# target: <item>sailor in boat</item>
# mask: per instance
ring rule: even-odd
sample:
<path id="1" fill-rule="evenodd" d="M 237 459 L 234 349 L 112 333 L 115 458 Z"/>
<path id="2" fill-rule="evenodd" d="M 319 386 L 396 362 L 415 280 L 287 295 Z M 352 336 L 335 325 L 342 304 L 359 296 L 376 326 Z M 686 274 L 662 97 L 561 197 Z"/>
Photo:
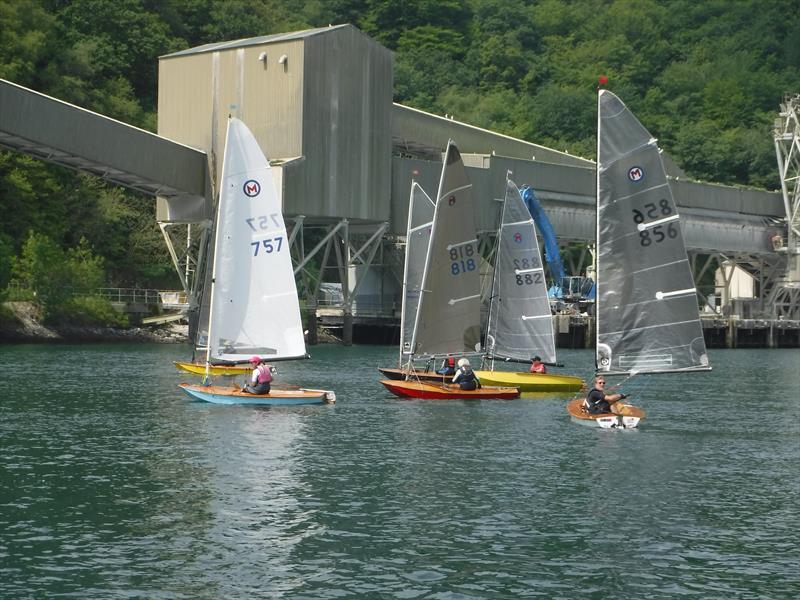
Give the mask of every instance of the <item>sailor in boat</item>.
<path id="1" fill-rule="evenodd" d="M 258 356 L 253 356 L 248 361 L 253 365 L 253 369 L 250 380 L 250 384 L 244 386 L 241 391 L 252 394 L 266 394 L 270 392 L 272 378 L 272 370 L 270 366 L 262 362 L 262 359 Z"/>
<path id="2" fill-rule="evenodd" d="M 454 376 L 456 371 L 455 366 L 455 357 L 448 355 L 443 361 L 441 366 L 437 373 L 446 376 Z"/>
<path id="3" fill-rule="evenodd" d="M 595 377 L 594 382 L 594 387 L 590 390 L 584 403 L 585 408 L 589 414 L 618 413 L 617 408 L 623 406 L 616 403 L 628 396 L 622 393 L 608 394 L 605 393 L 605 380 L 604 376 L 600 375 Z"/>
<path id="4" fill-rule="evenodd" d="M 533 357 L 532 362 L 530 369 L 530 373 L 542 373 L 542 374 L 546 373 L 546 368 L 540 357 L 538 355 Z"/>
<path id="5" fill-rule="evenodd" d="M 458 362 L 458 368 L 451 382 L 459 385 L 462 390 L 475 390 L 481 387 L 480 382 L 471 367 L 469 360 L 465 358 L 461 358 Z"/>

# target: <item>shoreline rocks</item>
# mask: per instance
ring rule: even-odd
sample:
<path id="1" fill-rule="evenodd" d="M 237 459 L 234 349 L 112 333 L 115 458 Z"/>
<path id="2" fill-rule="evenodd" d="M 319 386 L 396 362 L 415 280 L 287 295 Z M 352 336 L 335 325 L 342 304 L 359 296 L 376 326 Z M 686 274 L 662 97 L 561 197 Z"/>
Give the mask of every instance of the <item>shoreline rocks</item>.
<path id="1" fill-rule="evenodd" d="M 39 314 L 34 304 L 29 302 L 7 302 L 2 305 L 14 318 L 0 320 L 0 343 L 61 343 L 84 342 L 141 342 L 164 343 L 188 343 L 188 324 L 174 323 L 146 328 L 142 327 L 121 328 L 97 326 L 84 326 L 70 325 L 44 326 L 39 321 Z"/>

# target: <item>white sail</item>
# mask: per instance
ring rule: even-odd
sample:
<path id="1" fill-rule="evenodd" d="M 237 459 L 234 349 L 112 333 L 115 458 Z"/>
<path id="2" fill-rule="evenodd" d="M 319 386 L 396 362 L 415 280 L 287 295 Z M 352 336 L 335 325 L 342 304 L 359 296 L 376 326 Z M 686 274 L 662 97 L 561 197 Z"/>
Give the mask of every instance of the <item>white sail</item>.
<path id="1" fill-rule="evenodd" d="M 418 308 L 426 259 L 429 246 L 435 206 L 433 201 L 416 182 L 412 182 L 412 186 L 410 195 L 403 286 L 403 300 L 401 316 L 400 365 L 411 355 L 411 347 L 414 325 Z"/>
<path id="2" fill-rule="evenodd" d="M 231 118 L 228 125 L 217 215 L 209 331 L 209 360 L 243 361 L 253 355 L 274 359 L 303 357 L 306 353 L 298 300 L 285 225 L 269 164 L 253 135 L 241 121 Z"/>
<path id="3" fill-rule="evenodd" d="M 497 248 L 487 331 L 486 346 L 487 353 L 493 357 L 529 361 L 537 354 L 545 363 L 556 363 L 556 355 L 554 331 L 543 266 L 533 219 L 514 182 L 508 179 L 497 243 Z"/>
<path id="4" fill-rule="evenodd" d="M 598 100 L 597 250 L 596 350 L 597 370 L 610 373 L 663 372 L 708 369 L 708 357 L 699 318 L 695 286 L 685 248 L 677 209 L 665 173 L 656 141 L 617 96 L 605 90 L 600 90 Z"/>
<path id="5" fill-rule="evenodd" d="M 447 149 L 435 207 L 434 218 L 412 344 L 412 352 L 418 356 L 442 355 L 476 351 L 480 341 L 480 299 L 479 258 L 471 186 L 459 152 L 451 140 Z"/>

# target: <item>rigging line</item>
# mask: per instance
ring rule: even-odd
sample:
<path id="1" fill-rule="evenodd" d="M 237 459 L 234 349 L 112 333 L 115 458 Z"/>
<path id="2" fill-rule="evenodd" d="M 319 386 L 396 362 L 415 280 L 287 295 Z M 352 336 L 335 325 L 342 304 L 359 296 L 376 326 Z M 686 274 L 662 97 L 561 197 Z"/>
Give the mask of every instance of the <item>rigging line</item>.
<path id="1" fill-rule="evenodd" d="M 448 304 L 451 306 L 457 303 L 474 299 L 478 299 L 480 298 L 480 294 L 476 294 L 478 295 L 474 295 L 466 297 L 456 299 L 452 299 L 448 300 Z"/>
<path id="2" fill-rule="evenodd" d="M 462 246 L 469 245 L 475 243 L 477 243 L 477 238 L 473 239 L 462 242 L 460 242 L 446 246 L 446 250 L 450 251 L 449 250 L 457 248 Z"/>
<path id="3" fill-rule="evenodd" d="M 637 226 L 638 231 L 644 231 L 647 229 L 655 227 L 665 223 L 673 221 L 679 219 L 679 214 L 673 214 L 673 215 L 648 223 L 639 223 Z"/>

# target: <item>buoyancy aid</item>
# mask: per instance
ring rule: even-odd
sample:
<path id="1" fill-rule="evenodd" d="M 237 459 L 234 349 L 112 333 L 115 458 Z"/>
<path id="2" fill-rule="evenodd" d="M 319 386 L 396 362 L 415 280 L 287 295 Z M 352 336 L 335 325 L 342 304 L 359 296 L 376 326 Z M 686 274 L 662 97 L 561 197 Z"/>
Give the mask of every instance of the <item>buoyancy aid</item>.
<path id="1" fill-rule="evenodd" d="M 272 376 L 268 365 L 260 364 L 256 369 L 258 373 L 257 383 L 261 384 L 264 383 L 268 383 L 272 381 Z"/>
<path id="2" fill-rule="evenodd" d="M 465 367 L 460 367 L 458 373 L 459 375 L 457 383 L 461 384 L 470 382 L 478 380 L 474 372 L 470 366 L 463 366 Z"/>

